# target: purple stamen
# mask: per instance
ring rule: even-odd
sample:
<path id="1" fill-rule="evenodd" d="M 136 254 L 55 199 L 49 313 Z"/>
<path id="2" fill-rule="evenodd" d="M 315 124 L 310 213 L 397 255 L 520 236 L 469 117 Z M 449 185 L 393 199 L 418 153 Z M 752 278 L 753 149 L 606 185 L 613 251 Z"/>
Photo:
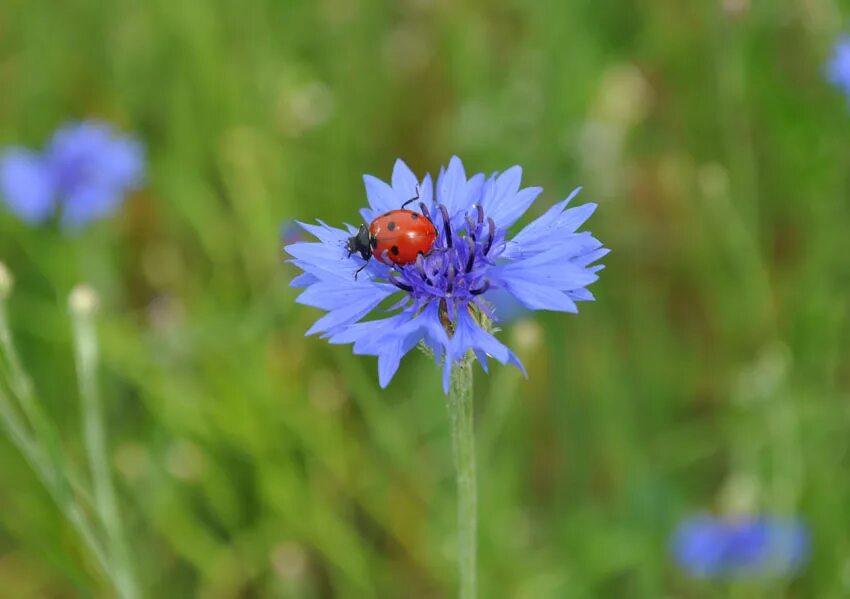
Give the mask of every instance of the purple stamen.
<path id="1" fill-rule="evenodd" d="M 485 280 L 481 288 L 471 290 L 470 293 L 471 295 L 476 296 L 480 295 L 486 292 L 490 289 L 490 285 L 491 285 L 489 280 Z"/>
<path id="2" fill-rule="evenodd" d="M 420 275 L 422 277 L 426 280 L 429 285 L 433 285 L 433 281 L 431 277 L 426 270 L 425 259 L 423 255 L 419 254 L 417 257 L 415 265 L 416 265 L 416 268 Z"/>
<path id="3" fill-rule="evenodd" d="M 491 216 L 488 219 L 489 230 L 488 231 L 488 240 L 486 246 L 484 250 L 485 257 L 490 251 L 495 234 L 495 223 Z"/>
<path id="4" fill-rule="evenodd" d="M 389 281 L 394 285 L 400 289 L 409 293 L 413 292 L 413 287 L 403 283 L 397 280 L 397 277 L 389 277 Z"/>
<path id="5" fill-rule="evenodd" d="M 474 241 L 476 238 L 476 227 L 474 221 L 471 216 L 472 215 L 467 214 L 465 219 L 467 226 L 467 230 Z"/>
<path id="6" fill-rule="evenodd" d="M 428 220 L 432 220 L 431 217 L 430 213 L 425 203 L 421 202 L 419 204 L 422 213 Z"/>
<path id="7" fill-rule="evenodd" d="M 484 223 L 484 211 L 483 207 L 479 204 L 475 205 L 477 212 L 477 221 L 479 225 Z"/>
<path id="8" fill-rule="evenodd" d="M 452 248 L 453 244 L 451 224 L 447 208 L 446 208 L 442 203 L 439 207 L 440 211 L 442 214 L 445 225 L 445 229 L 446 243 L 448 248 Z"/>
<path id="9" fill-rule="evenodd" d="M 475 256 L 475 244 L 471 238 L 467 237 L 466 239 L 467 245 L 469 251 L 469 255 L 466 266 L 465 270 L 466 274 L 471 272 L 474 264 Z"/>

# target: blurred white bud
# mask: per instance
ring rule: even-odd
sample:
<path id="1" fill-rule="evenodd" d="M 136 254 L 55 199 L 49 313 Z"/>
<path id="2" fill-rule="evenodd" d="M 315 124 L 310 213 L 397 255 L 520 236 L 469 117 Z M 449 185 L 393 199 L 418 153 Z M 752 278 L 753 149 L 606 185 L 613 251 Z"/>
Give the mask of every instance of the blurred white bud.
<path id="1" fill-rule="evenodd" d="M 174 478 L 188 482 L 195 482 L 203 478 L 207 469 L 207 461 L 206 456 L 201 449 L 197 445 L 186 440 L 179 440 L 170 448 L 166 456 L 166 469 Z"/>
<path id="2" fill-rule="evenodd" d="M 128 480 L 135 481 L 144 477 L 148 472 L 150 465 L 150 452 L 143 444 L 132 441 L 127 441 L 118 446 L 114 453 L 114 462 L 117 470 Z"/>
<path id="3" fill-rule="evenodd" d="M 99 298 L 96 292 L 91 286 L 84 284 L 78 284 L 71 292 L 69 298 L 69 306 L 72 313 L 84 317 L 92 315 L 99 308 Z"/>
<path id="4" fill-rule="evenodd" d="M 759 488 L 758 481 L 752 476 L 740 474 L 735 474 L 727 480 L 722 489 L 719 498 L 720 506 L 724 514 L 731 516 L 738 516 L 753 513 L 757 507 L 758 503 Z"/>
<path id="5" fill-rule="evenodd" d="M 792 364 L 793 357 L 789 348 L 781 343 L 773 343 L 762 348 L 754 361 L 746 366 L 739 372 L 734 389 L 733 399 L 740 405 L 745 406 L 755 403 L 771 401 L 781 392 L 785 385 L 785 381 Z"/>
<path id="6" fill-rule="evenodd" d="M 639 68 L 633 64 L 623 63 L 614 66 L 606 70 L 601 79 L 594 108 L 597 118 L 605 122 L 618 124 L 623 127 L 635 125 L 644 119 L 651 107 L 653 100 L 652 88 Z"/>
<path id="7" fill-rule="evenodd" d="M 734 17 L 746 15 L 750 9 L 750 0 L 721 0 L 721 4 L 723 11 L 729 15 Z"/>
<path id="8" fill-rule="evenodd" d="M 287 581 L 294 581 L 303 578 L 308 566 L 308 556 L 305 550 L 300 544 L 290 541 L 278 544 L 272 551 L 270 558 L 271 565 L 276 575 L 281 579 Z"/>
<path id="9" fill-rule="evenodd" d="M 0 262 L 0 300 L 6 299 L 11 293 L 13 288 L 14 280 L 13 276 L 4 263 Z"/>
<path id="10" fill-rule="evenodd" d="M 530 318 L 518 321 L 513 327 L 512 334 L 512 341 L 515 346 L 520 352 L 529 353 L 537 351 L 543 340 L 543 332 L 542 328 L 536 320 Z"/>
<path id="11" fill-rule="evenodd" d="M 716 162 L 712 162 L 700 166 L 697 173 L 699 187 L 704 197 L 711 199 L 721 198 L 729 194 L 729 177 L 725 168 Z"/>
<path id="12" fill-rule="evenodd" d="M 577 136 L 570 134 L 570 140 L 576 139 L 578 146 L 578 153 L 582 168 L 594 182 L 594 187 L 604 197 L 616 197 L 623 183 L 622 152 L 625 140 L 626 131 L 620 124 L 599 120 L 592 119 L 584 122 Z"/>
<path id="13" fill-rule="evenodd" d="M 335 104 L 333 92 L 327 85 L 319 81 L 311 81 L 296 87 L 286 87 L 278 100 L 277 113 L 277 120 L 279 128 L 289 136 L 298 137 L 311 130 L 325 123 L 333 115 Z"/>
<path id="14" fill-rule="evenodd" d="M 383 49 L 384 60 L 389 64 L 392 73 L 413 73 L 425 69 L 433 59 L 433 48 L 425 31 L 417 27 L 398 27 L 387 35 L 384 40 Z"/>
<path id="15" fill-rule="evenodd" d="M 329 370 L 319 369 L 310 377 L 307 390 L 310 404 L 321 412 L 333 412 L 339 410 L 345 403 L 347 398 L 343 389 L 333 372 Z"/>

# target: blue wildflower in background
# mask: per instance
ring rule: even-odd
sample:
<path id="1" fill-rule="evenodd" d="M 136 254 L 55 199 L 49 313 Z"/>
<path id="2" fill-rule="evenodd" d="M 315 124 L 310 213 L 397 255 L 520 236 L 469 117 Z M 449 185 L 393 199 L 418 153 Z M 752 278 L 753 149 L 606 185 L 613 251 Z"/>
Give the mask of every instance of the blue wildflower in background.
<path id="1" fill-rule="evenodd" d="M 295 220 L 287 219 L 280 224 L 279 228 L 280 238 L 285 246 L 287 245 L 306 240 L 305 239 L 304 231 L 301 227 Z"/>
<path id="2" fill-rule="evenodd" d="M 827 63 L 826 74 L 829 81 L 838 88 L 846 95 L 850 97 L 850 35 L 845 34 L 840 37 L 834 46 L 832 56 Z"/>
<path id="3" fill-rule="evenodd" d="M 455 156 L 440 173 L 434 190 L 429 174 L 420 181 L 402 160 L 396 161 L 390 185 L 368 174 L 364 178 L 369 207 L 360 211 L 366 223 L 417 196 L 423 214 L 430 217 L 439 234 L 431 253 L 403 266 L 391 266 L 373 258 L 357 278 L 354 273 L 364 266 L 363 258 L 346 250 L 347 240 L 358 231 L 355 227 L 336 228 L 323 223 L 300 225 L 319 241 L 296 243 L 285 248 L 302 272 L 291 285 L 306 288 L 297 301 L 327 311 L 306 334 L 320 334 L 332 343 L 352 343 L 355 354 L 378 356 L 379 385 L 386 387 L 396 372 L 402 357 L 420 342 L 425 344 L 443 367 L 443 389 L 448 392 L 452 366 L 472 350 L 486 371 L 488 357 L 525 369 L 516 356 L 490 333 L 490 322 L 498 317 L 488 300 L 498 289 L 509 293 L 527 309 L 577 312 L 576 302 L 594 300 L 586 287 L 597 279 L 597 273 L 603 266 L 593 264 L 608 252 L 590 232 L 576 232 L 595 210 L 595 204 L 566 208 L 579 189 L 509 238 L 508 230 L 525 213 L 543 189 L 537 187 L 520 189 L 522 169 L 516 166 L 486 178 L 482 173 L 468 178 L 461 161 Z M 398 299 L 388 311 L 375 309 L 389 298 Z"/>
<path id="4" fill-rule="evenodd" d="M 703 514 L 692 517 L 682 522 L 672 537 L 671 547 L 676 562 L 689 574 L 698 578 L 773 577 L 794 574 L 804 565 L 809 554 L 810 542 L 808 530 L 802 522 L 794 519 L 762 516 L 725 519 Z"/>
<path id="5" fill-rule="evenodd" d="M 136 139 L 116 133 L 108 124 L 92 121 L 67 124 L 56 131 L 44 151 L 38 152 L 19 147 L 7 148 L 0 156 L 0 198 L 13 213 L 28 223 L 41 223 L 57 215 L 65 228 L 78 228 L 93 220 L 107 216 L 118 209 L 128 193 L 141 187 L 145 169 L 143 148 Z"/>

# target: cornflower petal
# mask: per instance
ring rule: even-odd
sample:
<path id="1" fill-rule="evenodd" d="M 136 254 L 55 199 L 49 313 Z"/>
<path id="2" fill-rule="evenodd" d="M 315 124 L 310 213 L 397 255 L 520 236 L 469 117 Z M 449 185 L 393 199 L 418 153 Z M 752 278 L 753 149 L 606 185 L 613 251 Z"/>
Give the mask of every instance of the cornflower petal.
<path id="1" fill-rule="evenodd" d="M 417 188 L 419 181 L 405 162 L 400 158 L 395 161 L 392 176 L 392 188 L 395 195 L 407 196 L 404 201 L 417 196 Z"/>
<path id="2" fill-rule="evenodd" d="M 556 204 L 517 233 L 507 244 L 502 257 L 507 258 L 518 258 L 550 249 L 552 238 L 562 239 L 566 236 L 572 234 L 593 214 L 598 205 L 591 203 L 569 209 L 565 208 L 580 192 L 582 188 L 577 188 L 564 200 Z"/>
<path id="3" fill-rule="evenodd" d="M 383 181 L 369 174 L 363 176 L 366 192 L 367 199 L 371 208 L 375 213 L 380 214 L 399 207 L 392 187 Z"/>
<path id="4" fill-rule="evenodd" d="M 398 290 L 391 285 L 377 284 L 342 285 L 339 281 L 315 283 L 309 287 L 295 299 L 298 303 L 326 310 L 327 314 L 321 318 L 307 331 L 306 335 L 321 333 L 333 333 L 341 327 L 356 322 L 368 314 L 384 299 Z"/>
<path id="5" fill-rule="evenodd" d="M 10 210 L 25 222 L 38 223 L 48 219 L 54 210 L 56 201 L 55 188 L 49 169 L 43 160 L 38 154 L 22 148 L 10 148 L 0 158 L 0 199 L 4 200 Z"/>
<path id="6" fill-rule="evenodd" d="M 527 376 L 524 366 L 512 352 L 492 335 L 481 328 L 473 319 L 467 309 L 459 309 L 457 317 L 455 330 L 450 342 L 448 354 L 444 369 L 443 386 L 444 392 L 448 393 L 450 382 L 450 374 L 454 362 L 462 359 L 470 349 L 492 357 L 502 364 L 512 363 Z"/>
<path id="7" fill-rule="evenodd" d="M 520 190 L 522 171 L 521 167 L 514 166 L 499 175 L 495 175 L 486 181 L 482 194 L 482 204 L 490 217 L 494 219 L 497 226 L 506 229 L 515 223 L 527 210 L 543 190 L 539 187 L 533 187 Z"/>
<path id="8" fill-rule="evenodd" d="M 80 187 L 71 191 L 67 195 L 67 200 L 62 214 L 61 221 L 64 226 L 70 229 L 77 229 L 91 221 L 101 217 L 106 216 L 115 211 L 120 205 L 123 199 L 120 191 L 107 185 L 89 185 L 84 187 Z"/>
<path id="9" fill-rule="evenodd" d="M 418 198 L 409 208 L 418 209 L 421 202 L 429 209 L 433 209 L 433 186 L 430 175 L 426 175 L 421 182 L 418 182 L 414 174 L 402 159 L 397 159 L 394 168 L 391 186 L 370 175 L 364 175 L 368 199 L 370 204 L 370 208 L 361 209 L 360 213 L 364 221 L 368 223 L 388 211 L 399 208 L 406 202 L 416 197 L 418 191 Z"/>

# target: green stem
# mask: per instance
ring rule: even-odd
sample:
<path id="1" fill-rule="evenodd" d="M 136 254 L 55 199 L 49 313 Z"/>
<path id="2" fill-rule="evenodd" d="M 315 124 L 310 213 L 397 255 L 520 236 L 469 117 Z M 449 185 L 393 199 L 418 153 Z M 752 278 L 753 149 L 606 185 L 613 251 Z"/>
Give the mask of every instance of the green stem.
<path id="1" fill-rule="evenodd" d="M 475 454 L 473 387 L 471 359 L 467 356 L 452 372 L 451 386 L 448 401 L 448 408 L 457 484 L 458 508 L 458 537 L 457 554 L 460 583 L 460 599 L 474 599 L 476 595 L 476 546 L 477 524 L 477 499 Z"/>
<path id="2" fill-rule="evenodd" d="M 116 570 L 115 576 L 118 595 L 123 599 L 133 599 L 139 595 L 138 589 L 130 563 L 129 554 L 110 472 L 102 406 L 97 381 L 98 347 L 94 319 L 96 298 L 89 288 L 78 288 L 73 292 L 71 313 L 73 324 L 75 353 L 82 406 L 84 440 L 93 481 L 95 505 L 102 522 L 111 546 L 110 557 Z"/>
<path id="3" fill-rule="evenodd" d="M 40 434 L 37 440 L 32 437 L 9 395 L 0 386 L 0 423 L 12 441 L 33 469 L 65 516 L 73 526 L 96 561 L 108 577 L 112 576 L 107 558 L 95 530 L 68 487 L 68 482 L 77 479 L 47 454 L 55 454 L 55 446 Z M 32 393 L 32 387 L 18 357 L 8 322 L 5 296 L 0 295 L 0 348 L 8 366 L 9 386 L 22 404 L 23 410 L 35 429 L 36 434 L 43 433 L 48 429 L 46 421 L 38 408 Z"/>
<path id="4" fill-rule="evenodd" d="M 73 490 L 86 506 L 91 506 L 91 497 L 61 452 L 58 433 L 48 420 L 36 398 L 33 385 L 21 362 L 14 342 L 9 324 L 6 302 L 0 298 L 0 347 L 8 365 L 8 377 L 9 387 L 34 434 L 37 442 L 45 451 L 55 470 L 62 472 Z"/>

